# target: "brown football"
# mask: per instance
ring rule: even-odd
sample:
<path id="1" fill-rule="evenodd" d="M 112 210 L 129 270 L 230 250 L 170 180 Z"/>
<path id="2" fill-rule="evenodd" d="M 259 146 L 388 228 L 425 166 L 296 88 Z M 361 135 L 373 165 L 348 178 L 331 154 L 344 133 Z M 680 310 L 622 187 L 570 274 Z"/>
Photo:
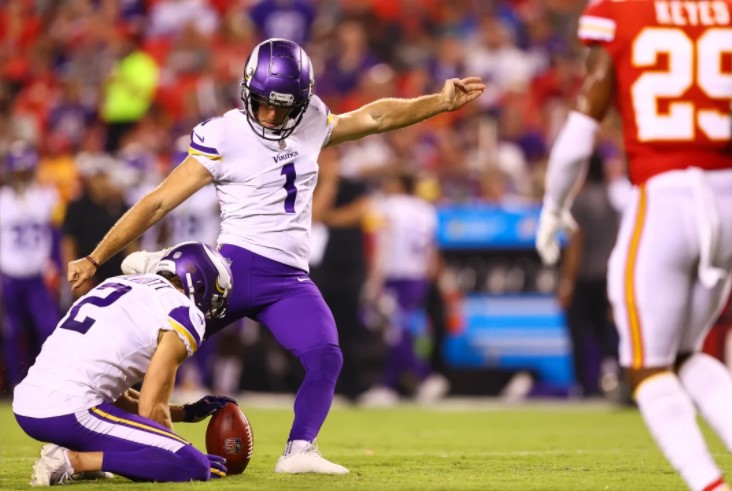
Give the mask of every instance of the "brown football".
<path id="1" fill-rule="evenodd" d="M 226 458 L 226 465 L 229 475 L 242 474 L 250 462 L 253 451 L 253 435 L 252 428 L 248 420 L 236 404 L 230 403 L 217 411 L 210 419 L 206 432 L 206 445 L 207 453 L 216 455 Z"/>

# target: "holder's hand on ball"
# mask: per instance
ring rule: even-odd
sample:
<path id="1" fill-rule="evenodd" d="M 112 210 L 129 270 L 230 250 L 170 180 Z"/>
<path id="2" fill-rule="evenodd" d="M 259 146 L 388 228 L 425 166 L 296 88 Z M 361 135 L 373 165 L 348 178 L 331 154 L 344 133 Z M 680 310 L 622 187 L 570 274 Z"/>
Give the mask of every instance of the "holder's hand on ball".
<path id="1" fill-rule="evenodd" d="M 183 405 L 184 415 L 184 422 L 198 422 L 210 416 L 229 403 L 238 404 L 234 399 L 224 396 L 207 395 L 195 403 L 187 404 Z"/>
<path id="2" fill-rule="evenodd" d="M 206 454 L 208 458 L 210 466 L 211 471 L 210 478 L 213 479 L 222 478 L 227 476 L 227 467 L 225 466 L 226 460 L 225 458 L 215 455 L 210 454 Z"/>

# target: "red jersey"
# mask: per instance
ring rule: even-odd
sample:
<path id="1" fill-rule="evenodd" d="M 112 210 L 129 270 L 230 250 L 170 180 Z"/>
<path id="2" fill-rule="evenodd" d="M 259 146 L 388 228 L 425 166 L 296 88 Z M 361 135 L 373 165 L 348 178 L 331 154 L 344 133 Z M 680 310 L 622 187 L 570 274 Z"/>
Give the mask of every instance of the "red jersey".
<path id="1" fill-rule="evenodd" d="M 631 181 L 637 185 L 662 172 L 694 166 L 710 170 L 732 167 L 732 0 L 594 0 L 580 17 L 578 34 L 581 41 L 587 45 L 601 44 L 613 58 L 616 81 L 616 99 L 622 119 Z"/>

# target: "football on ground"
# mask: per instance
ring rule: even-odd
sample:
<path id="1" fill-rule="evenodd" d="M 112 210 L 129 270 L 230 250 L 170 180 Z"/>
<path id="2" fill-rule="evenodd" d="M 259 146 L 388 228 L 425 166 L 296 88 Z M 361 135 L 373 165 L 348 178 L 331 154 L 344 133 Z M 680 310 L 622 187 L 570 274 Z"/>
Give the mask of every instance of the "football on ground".
<path id="1" fill-rule="evenodd" d="M 209 421 L 206 433 L 206 445 L 207 453 L 217 455 L 225 458 L 228 475 L 242 474 L 251 460 L 253 449 L 253 433 L 252 428 L 247 418 L 236 404 L 229 403 L 214 414 Z"/>

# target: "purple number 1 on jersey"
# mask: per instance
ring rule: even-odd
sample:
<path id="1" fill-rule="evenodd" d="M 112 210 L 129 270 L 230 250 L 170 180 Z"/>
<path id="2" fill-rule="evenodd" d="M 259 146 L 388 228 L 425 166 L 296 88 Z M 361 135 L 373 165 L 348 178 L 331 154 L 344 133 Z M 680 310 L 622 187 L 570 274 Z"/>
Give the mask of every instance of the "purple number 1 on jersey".
<path id="1" fill-rule="evenodd" d="M 286 213 L 295 213 L 295 203 L 297 192 L 295 184 L 296 174 L 294 163 L 289 163 L 284 165 L 281 171 L 281 175 L 285 175 L 286 177 L 284 188 L 287 192 L 287 196 L 284 204 Z"/>

